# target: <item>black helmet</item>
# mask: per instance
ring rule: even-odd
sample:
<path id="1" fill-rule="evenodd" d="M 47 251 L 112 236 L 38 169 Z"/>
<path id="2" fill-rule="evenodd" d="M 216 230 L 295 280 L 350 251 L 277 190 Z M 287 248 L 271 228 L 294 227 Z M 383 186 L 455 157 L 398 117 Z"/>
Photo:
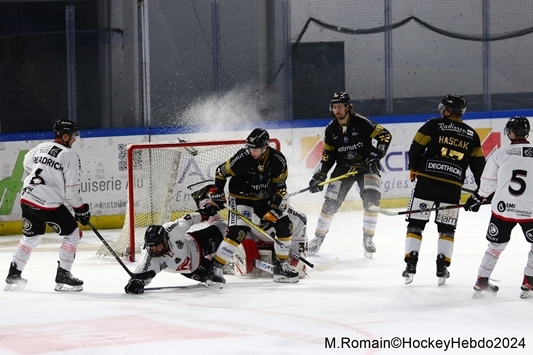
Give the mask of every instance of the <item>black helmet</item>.
<path id="1" fill-rule="evenodd" d="M 332 111 L 333 111 L 333 107 L 332 105 L 336 103 L 344 103 L 346 107 L 347 106 L 350 104 L 350 96 L 345 92 L 338 92 L 334 93 L 330 101 L 329 110 Z"/>
<path id="2" fill-rule="evenodd" d="M 266 130 L 259 128 L 255 128 L 250 134 L 247 138 L 246 141 L 246 147 L 249 148 L 263 148 L 269 145 L 269 134 Z"/>
<path id="3" fill-rule="evenodd" d="M 166 248 L 160 253 L 155 254 L 150 251 L 150 247 L 159 245 L 160 244 L 164 244 L 168 247 L 168 232 L 163 226 L 159 225 L 150 225 L 146 230 L 144 240 L 145 244 L 144 245 L 144 249 L 148 249 L 149 253 L 153 256 L 158 256 L 162 255 L 167 252 Z"/>
<path id="4" fill-rule="evenodd" d="M 79 129 L 77 124 L 69 120 L 63 120 L 61 119 L 56 121 L 53 127 L 53 131 L 55 134 L 56 139 L 57 138 L 61 138 L 64 133 L 70 134 L 69 135 L 78 133 Z"/>
<path id="5" fill-rule="evenodd" d="M 445 109 L 455 115 L 460 116 L 464 115 L 465 111 L 466 111 L 467 103 L 466 99 L 462 96 L 454 94 L 449 94 L 444 97 L 438 107 L 438 111 Z"/>
<path id="6" fill-rule="evenodd" d="M 527 118 L 523 116 L 513 116 L 507 122 L 504 130 L 504 134 L 508 136 L 512 131 L 516 137 L 524 138 L 529 135 L 530 128 L 530 124 Z"/>

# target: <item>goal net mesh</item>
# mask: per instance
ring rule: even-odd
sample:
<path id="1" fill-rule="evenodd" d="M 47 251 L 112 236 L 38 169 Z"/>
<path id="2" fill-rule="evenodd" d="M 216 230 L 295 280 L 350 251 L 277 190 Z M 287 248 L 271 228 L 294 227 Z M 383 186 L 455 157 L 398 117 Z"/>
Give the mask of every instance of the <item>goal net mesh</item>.
<path id="1" fill-rule="evenodd" d="M 144 244 L 144 232 L 149 225 L 166 223 L 198 209 L 191 195 L 195 191 L 213 182 L 216 167 L 224 162 L 232 156 L 240 149 L 244 147 L 245 140 L 185 143 L 155 143 L 133 144 L 128 147 L 128 195 L 124 225 L 116 242 L 109 244 L 119 256 L 128 257 L 131 261 L 135 261 L 135 255 L 140 253 Z M 103 245 L 96 253 L 96 257 L 112 257 L 112 253 Z M 204 222 L 191 227 L 195 229 L 205 227 Z M 275 147 L 279 150 L 279 141 L 271 140 Z M 222 210 L 223 217 L 227 217 L 227 212 Z"/>

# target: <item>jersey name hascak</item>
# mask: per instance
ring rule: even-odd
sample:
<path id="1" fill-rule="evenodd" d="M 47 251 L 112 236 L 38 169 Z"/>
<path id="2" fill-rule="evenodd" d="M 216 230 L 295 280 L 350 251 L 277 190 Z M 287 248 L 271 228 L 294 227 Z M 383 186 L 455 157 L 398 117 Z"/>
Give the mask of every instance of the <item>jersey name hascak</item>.
<path id="1" fill-rule="evenodd" d="M 62 164 L 50 158 L 41 156 L 35 156 L 33 160 L 34 164 L 41 164 L 52 168 L 56 170 L 63 171 L 63 167 Z"/>
<path id="2" fill-rule="evenodd" d="M 470 142 L 467 142 L 457 138 L 452 137 L 440 136 L 439 135 L 438 142 L 441 144 L 447 144 L 452 146 L 461 148 L 467 150 L 469 150 L 469 146 Z"/>
<path id="3" fill-rule="evenodd" d="M 442 162 L 429 159 L 426 164 L 426 171 L 431 172 L 435 172 L 453 176 L 459 179 L 462 179 L 463 170 L 461 167 L 447 163 Z"/>

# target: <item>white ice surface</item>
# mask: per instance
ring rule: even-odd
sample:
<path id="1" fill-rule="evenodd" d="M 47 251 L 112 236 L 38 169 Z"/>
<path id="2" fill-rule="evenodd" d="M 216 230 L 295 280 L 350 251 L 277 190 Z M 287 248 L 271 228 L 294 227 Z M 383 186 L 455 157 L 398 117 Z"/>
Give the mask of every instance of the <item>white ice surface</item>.
<path id="1" fill-rule="evenodd" d="M 523 300 L 518 297 L 529 246 L 517 226 L 493 274 L 493 278 L 500 279 L 498 296 L 476 300 L 471 297 L 480 261 L 486 249 L 485 233 L 490 214 L 489 206 L 483 206 L 479 213 L 461 211 L 448 283 L 439 288 L 435 274 L 437 235 L 433 222 L 426 227 L 417 273 L 412 284 L 405 286 L 401 273 L 405 266 L 403 259 L 406 223 L 401 215 L 392 217 L 380 215 L 375 240 L 377 251 L 373 259 L 364 258 L 362 247 L 362 212 L 338 212 L 319 256 L 307 258 L 318 265 L 339 256 L 340 263 L 327 272 L 308 271 L 309 277 L 296 284 L 277 284 L 269 280 L 227 276 L 227 284 L 222 290 L 203 289 L 152 291 L 139 295 L 126 295 L 123 289 L 129 277 L 114 259 L 103 260 L 95 258 L 95 251 L 101 243 L 92 232 L 85 232 L 72 273 L 86 282 L 81 293 L 60 293 L 53 290 L 59 238 L 52 233 L 35 251 L 22 275 L 30 281 L 22 292 L 0 292 L 0 354 L 114 354 L 275 354 L 533 354 L 533 299 Z M 0 237 L 0 276 L 6 276 L 14 247 L 20 236 Z M 179 275 L 161 272 L 150 286 L 186 285 L 192 282 Z M 488 345 L 501 345 L 499 349 L 459 348 L 458 341 L 483 341 Z M 391 349 L 387 342 L 395 337 L 412 341 L 397 349 Z M 308 232 L 311 238 L 316 224 L 317 214 L 309 214 Z M 102 235 L 110 239 L 117 238 L 118 231 L 101 230 Z M 375 340 L 379 348 L 362 348 L 364 340 Z M 336 339 L 336 349 L 325 348 L 326 340 Z M 446 349 L 444 342 L 455 341 L 452 349 Z M 518 346 L 514 339 L 525 341 L 525 347 Z M 519 348 L 507 349 L 503 347 L 515 344 Z M 135 266 L 127 262 L 130 270 Z"/>

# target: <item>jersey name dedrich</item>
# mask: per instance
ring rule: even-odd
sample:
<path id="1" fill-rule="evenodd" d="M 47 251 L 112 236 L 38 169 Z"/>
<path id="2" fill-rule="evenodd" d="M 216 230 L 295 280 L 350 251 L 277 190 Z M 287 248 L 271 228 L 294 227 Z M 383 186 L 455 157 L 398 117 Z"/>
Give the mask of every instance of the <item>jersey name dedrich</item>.
<path id="1" fill-rule="evenodd" d="M 63 165 L 53 159 L 47 157 L 39 156 L 34 158 L 34 164 L 41 164 L 52 168 L 61 171 L 63 170 Z"/>

